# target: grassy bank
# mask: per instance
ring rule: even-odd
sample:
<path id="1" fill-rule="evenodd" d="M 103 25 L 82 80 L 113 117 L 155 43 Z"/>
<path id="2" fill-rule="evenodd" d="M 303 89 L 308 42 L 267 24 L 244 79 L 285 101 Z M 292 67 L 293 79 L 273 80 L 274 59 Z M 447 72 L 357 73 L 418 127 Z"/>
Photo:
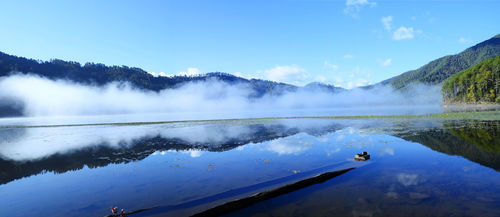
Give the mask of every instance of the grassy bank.
<path id="1" fill-rule="evenodd" d="M 44 125 L 22 125 L 0 126 L 0 128 L 33 128 L 56 127 L 71 127 L 94 126 L 123 126 L 146 125 L 162 124 L 185 123 L 211 123 L 220 122 L 243 121 L 249 121 L 257 123 L 262 123 L 262 121 L 280 120 L 287 119 L 468 119 L 491 120 L 500 120 L 500 111 L 481 111 L 475 112 L 466 112 L 444 113 L 420 115 L 371 115 L 349 116 L 312 116 L 290 117 L 275 117 L 253 118 L 229 119 L 198 120 L 163 121 L 147 122 L 135 122 L 113 123 L 101 123 L 79 124 Z"/>

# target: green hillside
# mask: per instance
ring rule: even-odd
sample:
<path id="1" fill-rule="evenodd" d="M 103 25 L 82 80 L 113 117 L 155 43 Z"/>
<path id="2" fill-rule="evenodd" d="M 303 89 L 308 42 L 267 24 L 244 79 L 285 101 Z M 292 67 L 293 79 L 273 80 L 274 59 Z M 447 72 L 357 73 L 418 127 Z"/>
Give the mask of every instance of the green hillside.
<path id="1" fill-rule="evenodd" d="M 413 83 L 438 84 L 444 81 L 451 76 L 461 71 L 477 64 L 484 60 L 500 55 L 500 33 L 494 37 L 469 48 L 458 54 L 454 55 L 449 55 L 435 60 L 415 70 L 409 71 L 381 82 L 384 85 L 390 84 L 396 89 L 405 89 Z"/>
<path id="2" fill-rule="evenodd" d="M 444 103 L 500 103 L 500 54 L 494 58 L 488 59 L 472 67 L 462 71 L 451 77 L 444 83 L 442 89 Z"/>

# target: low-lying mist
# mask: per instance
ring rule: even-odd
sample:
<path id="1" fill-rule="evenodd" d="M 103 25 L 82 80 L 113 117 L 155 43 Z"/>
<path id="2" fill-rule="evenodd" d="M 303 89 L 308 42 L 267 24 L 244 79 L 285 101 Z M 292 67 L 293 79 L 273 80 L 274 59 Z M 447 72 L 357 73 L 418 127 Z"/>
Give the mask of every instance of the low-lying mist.
<path id="1" fill-rule="evenodd" d="M 420 106 L 430 106 L 439 107 L 441 100 L 440 88 L 436 86 L 415 85 L 404 93 L 396 91 L 389 87 L 381 86 L 365 89 L 360 88 L 334 93 L 326 91 L 301 88 L 294 92 L 287 92 L 278 96 L 274 95 L 265 95 L 259 98 L 252 97 L 254 89 L 242 84 L 230 84 L 217 80 L 187 83 L 174 89 L 167 89 L 157 92 L 138 89 L 127 83 L 113 83 L 103 86 L 84 85 L 65 80 L 52 80 L 32 75 L 12 75 L 0 79 L 0 101 L 7 102 L 15 102 L 23 105 L 22 113 L 26 116 L 57 116 L 80 115 L 133 114 L 158 113 L 180 113 L 185 112 L 209 114 L 214 113 L 230 113 L 236 115 L 246 113 L 252 113 L 253 118 L 261 113 L 266 116 L 272 112 L 277 113 L 294 110 L 305 116 L 310 115 L 318 115 L 317 109 L 331 111 L 320 115 L 360 115 L 371 114 L 378 108 L 384 111 L 392 110 L 396 113 L 402 109 L 414 109 Z"/>

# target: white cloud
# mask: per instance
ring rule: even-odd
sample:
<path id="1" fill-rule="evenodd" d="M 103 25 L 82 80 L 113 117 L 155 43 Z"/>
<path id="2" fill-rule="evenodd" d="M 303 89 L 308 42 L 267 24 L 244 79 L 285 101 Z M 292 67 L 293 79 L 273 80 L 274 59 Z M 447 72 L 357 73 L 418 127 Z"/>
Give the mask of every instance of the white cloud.
<path id="1" fill-rule="evenodd" d="M 156 77 L 161 76 L 166 77 L 170 76 L 170 75 L 163 72 L 147 72 L 150 74 Z"/>
<path id="2" fill-rule="evenodd" d="M 191 68 L 188 68 L 186 72 L 181 72 L 177 74 L 179 75 L 193 76 L 201 74 L 200 70 L 197 68 L 189 67 Z"/>
<path id="3" fill-rule="evenodd" d="M 354 58 L 354 56 L 350 54 L 347 54 L 342 57 L 345 59 L 350 59 Z"/>
<path id="4" fill-rule="evenodd" d="M 194 76 L 202 74 L 200 70 L 198 68 L 190 67 L 189 67 L 186 71 L 180 72 L 177 74 L 167 74 L 163 72 L 150 72 L 148 73 L 156 77 L 161 76 L 165 77 L 182 76 Z"/>
<path id="5" fill-rule="evenodd" d="M 309 73 L 304 69 L 300 67 L 297 65 L 293 64 L 293 65 L 286 66 L 282 66 L 278 65 L 275 67 L 271 69 L 259 72 L 264 74 L 265 79 L 280 82 L 290 83 L 297 84 L 302 84 L 305 80 L 306 79 L 310 77 Z"/>
<path id="6" fill-rule="evenodd" d="M 370 2 L 367 0 L 347 0 L 346 2 L 346 6 L 361 6 L 366 5 L 375 6 L 376 4 L 376 2 Z"/>
<path id="7" fill-rule="evenodd" d="M 320 76 L 316 76 L 315 81 L 316 81 L 324 83 L 328 82 L 328 81 L 327 77 L 326 77 L 322 75 L 318 75 Z"/>
<path id="8" fill-rule="evenodd" d="M 371 84 L 368 80 L 361 78 L 357 79 L 357 80 L 352 82 L 348 82 L 346 87 L 347 89 L 351 89 L 357 87 L 365 86 Z"/>
<path id="9" fill-rule="evenodd" d="M 385 29 L 389 31 L 392 29 L 392 20 L 393 20 L 392 16 L 386 16 L 388 17 L 383 17 L 382 16 L 381 21 L 383 24 Z"/>
<path id="10" fill-rule="evenodd" d="M 376 2 L 372 2 L 367 0 L 346 0 L 346 7 L 344 10 L 345 13 L 350 15 L 355 18 L 359 17 L 358 16 L 358 14 L 363 6 L 368 6 L 372 7 L 376 6 Z"/>
<path id="11" fill-rule="evenodd" d="M 467 43 L 471 41 L 463 37 L 460 37 L 458 40 L 459 43 Z"/>
<path id="12" fill-rule="evenodd" d="M 372 84 L 368 79 L 371 77 L 371 74 L 367 71 L 358 66 L 356 66 L 349 72 L 345 72 L 341 73 L 341 75 L 334 77 L 333 83 L 337 86 L 339 86 L 347 89 L 351 89 L 357 87 L 364 86 Z"/>
<path id="13" fill-rule="evenodd" d="M 338 83 L 343 83 L 344 81 L 345 80 L 340 77 L 336 77 L 335 76 L 334 81 Z"/>
<path id="14" fill-rule="evenodd" d="M 234 76 L 243 77 L 244 79 L 245 76 L 240 72 L 236 72 L 232 74 L 236 75 Z"/>
<path id="15" fill-rule="evenodd" d="M 392 60 L 391 58 L 387 58 L 389 59 L 379 61 L 381 66 L 387 67 L 388 66 L 392 65 Z"/>
<path id="16" fill-rule="evenodd" d="M 329 63 L 330 62 L 326 61 L 324 63 L 324 67 L 326 68 L 330 68 L 334 70 L 337 70 L 339 68 L 338 65 Z"/>
<path id="17" fill-rule="evenodd" d="M 355 75 L 359 75 L 361 72 L 361 68 L 358 66 L 354 67 L 354 69 L 352 71 L 353 74 Z"/>
<path id="18" fill-rule="evenodd" d="M 394 40 L 397 40 L 410 39 L 414 38 L 414 32 L 415 32 L 413 28 L 411 27 L 407 28 L 402 26 L 394 32 L 393 37 Z"/>

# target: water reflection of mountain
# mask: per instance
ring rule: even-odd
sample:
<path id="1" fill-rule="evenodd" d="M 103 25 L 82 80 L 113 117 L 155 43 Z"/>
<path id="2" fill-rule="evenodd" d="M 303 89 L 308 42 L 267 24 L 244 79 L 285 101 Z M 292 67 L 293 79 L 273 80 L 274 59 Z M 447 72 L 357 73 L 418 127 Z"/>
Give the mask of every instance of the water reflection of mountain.
<path id="1" fill-rule="evenodd" d="M 319 127 L 312 127 L 308 128 L 298 127 L 292 127 L 279 124 L 264 125 L 262 124 L 245 125 L 246 130 L 241 131 L 238 135 L 229 137 L 217 142 L 212 141 L 196 142 L 190 141 L 185 138 L 175 137 L 165 137 L 165 135 L 160 135 L 146 136 L 132 140 L 129 144 L 121 144 L 117 147 L 108 145 L 105 141 L 101 144 L 96 144 L 77 150 L 72 151 L 65 154 L 56 153 L 47 157 L 38 160 L 22 161 L 8 160 L 0 158 L 0 184 L 5 184 L 17 179 L 45 172 L 63 173 L 68 171 L 81 169 L 85 166 L 90 168 L 103 167 L 109 164 L 125 163 L 142 160 L 157 151 L 176 151 L 201 150 L 215 152 L 223 152 L 250 143 L 258 143 L 289 136 L 304 132 L 311 135 L 318 136 L 341 129 L 342 127 L 337 124 L 332 124 Z M 19 132 L 25 129 L 18 129 Z M 221 132 L 226 131 L 222 128 Z"/>
<path id="2" fill-rule="evenodd" d="M 465 120 L 450 120 L 442 122 L 444 128 L 435 128 L 413 132 L 406 134 L 396 135 L 404 139 L 422 144 L 434 150 L 451 155 L 456 155 L 461 156 L 469 160 L 494 169 L 500 172 L 500 121 Z"/>

